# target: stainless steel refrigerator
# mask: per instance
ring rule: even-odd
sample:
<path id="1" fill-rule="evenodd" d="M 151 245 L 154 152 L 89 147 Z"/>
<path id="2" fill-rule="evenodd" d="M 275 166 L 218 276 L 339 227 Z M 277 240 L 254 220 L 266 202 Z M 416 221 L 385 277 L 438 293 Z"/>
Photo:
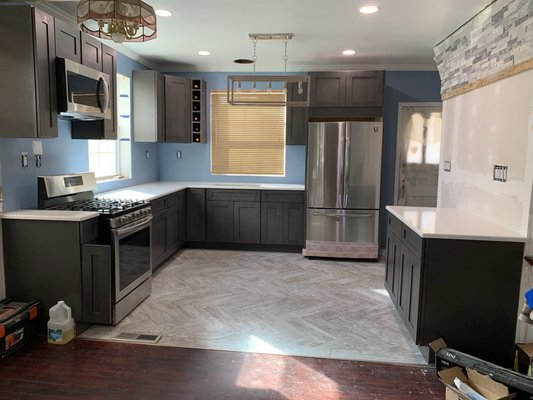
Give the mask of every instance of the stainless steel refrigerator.
<path id="1" fill-rule="evenodd" d="M 377 259 L 379 251 L 378 238 L 382 137 L 382 122 L 313 122 L 309 124 L 308 142 L 306 187 L 307 193 L 306 246 L 302 254 L 310 256 Z"/>

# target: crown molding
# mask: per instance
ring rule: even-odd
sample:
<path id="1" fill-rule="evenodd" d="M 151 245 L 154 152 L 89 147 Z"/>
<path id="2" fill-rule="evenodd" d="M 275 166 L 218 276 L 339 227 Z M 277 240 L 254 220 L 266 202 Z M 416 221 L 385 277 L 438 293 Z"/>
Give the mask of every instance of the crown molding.
<path id="1" fill-rule="evenodd" d="M 47 1 L 26 1 L 27 4 L 34 6 L 74 26 L 78 26 L 77 21 L 75 17 L 65 12 L 53 4 Z M 105 41 L 99 40 L 103 43 L 131 59 L 140 63 L 152 69 L 159 70 L 159 66 L 151 61 L 141 56 L 129 48 L 121 44 L 108 40 Z"/>
<path id="2" fill-rule="evenodd" d="M 437 71 L 437 64 L 348 64 L 340 65 L 306 65 L 292 66 L 287 68 L 287 72 L 331 71 L 354 70 L 377 70 L 400 71 Z M 160 67 L 160 72 L 228 72 L 226 71 L 252 73 L 251 68 L 245 69 L 234 64 L 229 64 L 225 66 L 203 67 L 176 65 L 168 65 Z M 276 66 L 270 66 L 256 69 L 256 72 L 262 73 L 267 72 L 280 72 L 280 65 Z"/>

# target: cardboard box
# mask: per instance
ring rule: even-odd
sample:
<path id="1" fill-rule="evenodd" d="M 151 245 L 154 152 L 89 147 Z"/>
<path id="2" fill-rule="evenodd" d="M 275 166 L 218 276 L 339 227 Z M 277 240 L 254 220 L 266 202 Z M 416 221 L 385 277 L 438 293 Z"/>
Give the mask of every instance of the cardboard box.
<path id="1" fill-rule="evenodd" d="M 438 375 L 440 379 L 446 386 L 446 393 L 445 400 L 469 400 L 467 396 L 463 394 L 455 387 L 454 380 L 456 378 L 469 385 L 470 387 L 489 400 L 497 400 L 510 399 L 514 398 L 514 395 L 510 395 L 508 388 L 504 385 L 495 381 L 488 376 L 479 373 L 474 370 L 467 368 L 467 373 L 468 377 L 464 374 L 463 369 L 458 367 L 451 368 L 439 371 Z"/>
<path id="2" fill-rule="evenodd" d="M 516 344 L 515 347 L 514 370 L 529 377 L 532 377 L 533 355 L 533 343 L 525 343 L 521 344 Z"/>

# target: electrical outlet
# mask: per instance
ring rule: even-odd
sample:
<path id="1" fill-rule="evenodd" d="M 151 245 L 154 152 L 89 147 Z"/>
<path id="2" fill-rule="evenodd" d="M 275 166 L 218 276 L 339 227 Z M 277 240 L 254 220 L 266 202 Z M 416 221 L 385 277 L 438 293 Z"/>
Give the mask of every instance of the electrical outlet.
<path id="1" fill-rule="evenodd" d="M 181 159 L 182 157 L 182 153 L 181 151 L 177 151 L 176 153 L 176 157 L 177 159 Z"/>
<path id="2" fill-rule="evenodd" d="M 147 149 L 145 152 L 145 156 L 147 160 L 148 159 L 150 158 L 150 153 Z"/>
<path id="3" fill-rule="evenodd" d="M 447 161 L 444 161 L 443 167 L 444 171 L 450 172 L 451 170 L 451 161 L 445 160 Z"/>
<path id="4" fill-rule="evenodd" d="M 508 167 L 509 166 L 495 165 L 494 164 L 493 173 L 493 180 L 496 181 L 501 182 L 505 182 L 507 181 Z"/>

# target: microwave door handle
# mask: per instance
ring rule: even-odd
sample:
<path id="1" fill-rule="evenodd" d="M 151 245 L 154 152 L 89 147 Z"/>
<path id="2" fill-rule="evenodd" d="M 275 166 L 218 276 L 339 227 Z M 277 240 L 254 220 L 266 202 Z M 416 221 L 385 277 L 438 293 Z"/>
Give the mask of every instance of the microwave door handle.
<path id="1" fill-rule="evenodd" d="M 103 114 L 104 113 L 106 112 L 108 108 L 109 98 L 109 91 L 107 82 L 105 81 L 103 77 L 99 77 L 96 89 L 96 97 L 98 106 Z M 102 104 L 102 102 L 100 98 L 100 90 L 102 86 L 103 84 L 104 94 L 104 104 Z"/>

